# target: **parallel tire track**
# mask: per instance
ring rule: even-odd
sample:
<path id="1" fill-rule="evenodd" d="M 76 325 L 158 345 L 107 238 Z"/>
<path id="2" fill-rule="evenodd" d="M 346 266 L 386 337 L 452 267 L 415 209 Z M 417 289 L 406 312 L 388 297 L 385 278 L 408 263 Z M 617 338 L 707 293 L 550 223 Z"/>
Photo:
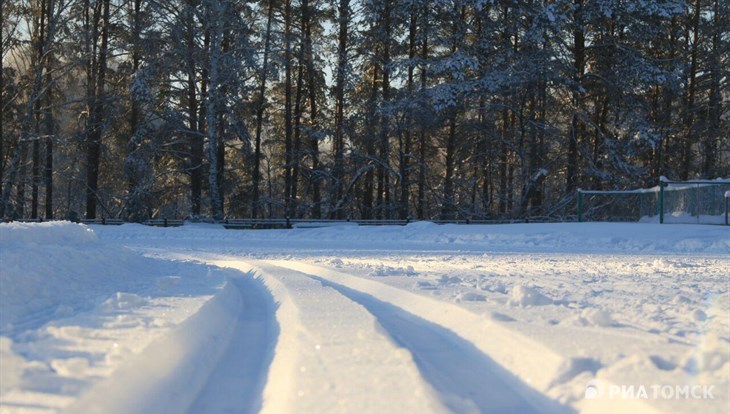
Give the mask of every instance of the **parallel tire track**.
<path id="1" fill-rule="evenodd" d="M 241 413 L 258 412 L 261 407 L 263 390 L 279 332 L 279 328 L 275 318 L 275 305 L 271 294 L 260 280 L 248 276 L 229 279 L 241 295 L 242 307 L 234 327 L 230 344 L 209 377 L 208 381 L 191 406 L 189 413 L 213 412 L 218 413 Z"/>
<path id="2" fill-rule="evenodd" d="M 335 290 L 348 299 L 364 307 L 376 320 L 393 342 L 410 353 L 423 379 L 428 383 L 444 405 L 451 411 L 458 412 L 493 413 L 568 412 L 569 410 L 530 388 L 502 368 L 471 343 L 447 328 L 426 320 L 395 305 L 380 300 L 366 293 L 333 282 L 309 271 L 296 272 Z M 267 264 L 269 272 L 276 273 L 292 272 L 292 270 Z"/>
<path id="3" fill-rule="evenodd" d="M 446 327 L 427 320 L 394 304 L 383 301 L 365 292 L 331 281 L 308 268 L 298 272 L 335 290 L 352 301 L 361 305 L 375 317 L 386 333 L 396 344 L 410 352 L 424 380 L 429 384 L 449 410 L 456 412 L 503 413 L 572 412 L 569 408 L 561 405 L 524 383 L 477 348 L 469 341 Z M 279 268 L 283 272 L 296 268 L 296 264 Z M 282 264 L 278 261 L 275 266 Z"/>
<path id="4" fill-rule="evenodd" d="M 421 375 L 410 354 L 401 347 L 397 346 L 380 327 L 375 317 L 362 306 L 333 289 L 303 273 L 261 262 L 254 266 L 239 260 L 214 261 L 215 265 L 232 267 L 244 271 L 252 269 L 260 274 L 280 305 L 276 315 L 281 331 L 263 394 L 262 412 L 281 413 L 322 412 L 390 413 L 396 412 L 442 413 L 448 410 Z"/>

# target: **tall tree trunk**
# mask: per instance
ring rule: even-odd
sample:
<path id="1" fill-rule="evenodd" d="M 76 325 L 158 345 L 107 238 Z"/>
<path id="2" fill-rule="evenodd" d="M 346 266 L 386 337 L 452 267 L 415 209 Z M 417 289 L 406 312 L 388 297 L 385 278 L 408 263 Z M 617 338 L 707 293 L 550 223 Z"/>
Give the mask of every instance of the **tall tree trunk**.
<path id="1" fill-rule="evenodd" d="M 49 89 L 46 101 L 47 103 L 47 112 L 44 117 L 45 131 L 46 136 L 45 143 L 45 164 L 44 175 L 45 197 L 45 219 L 54 219 L 53 206 L 53 156 L 54 138 L 55 132 L 53 115 L 51 106 L 52 104 L 52 93 Z M 49 86 L 52 81 L 50 71 L 46 76 L 46 81 Z"/>
<path id="2" fill-rule="evenodd" d="M 364 178 L 364 188 L 362 198 L 362 219 L 373 219 L 373 195 L 375 175 L 372 168 L 368 168 Z M 367 125 L 371 125 L 375 124 L 376 114 L 376 103 L 378 88 L 379 76 L 377 63 L 373 61 L 372 68 L 371 93 L 367 108 L 367 114 L 368 120 Z M 374 137 L 370 129 L 366 132 L 365 141 L 367 162 L 372 164 L 375 157 L 375 146 Z"/>
<path id="3" fill-rule="evenodd" d="M 577 188 L 578 178 L 578 144 L 581 139 L 583 131 L 583 127 L 579 119 L 578 114 L 580 103 L 580 92 L 576 90 L 573 93 L 573 113 L 571 121 L 570 134 L 568 141 L 568 145 L 566 161 L 566 195 L 571 196 Z M 585 71 L 585 36 L 583 18 L 583 0 L 574 0 L 575 9 L 573 15 L 574 22 L 573 39 L 573 80 L 577 85 L 581 85 Z"/>
<path id="4" fill-rule="evenodd" d="M 662 141 L 655 148 L 656 158 L 654 171 L 652 181 L 654 186 L 658 177 L 667 175 L 666 166 L 668 154 L 668 150 L 670 146 L 673 123 L 673 111 L 675 95 L 672 86 L 669 85 L 664 87 L 662 98 L 662 116 L 660 125 L 662 136 Z M 670 62 L 675 61 L 677 49 L 677 38 L 678 20 L 676 16 L 671 19 L 669 34 L 669 49 L 666 59 Z"/>
<path id="5" fill-rule="evenodd" d="M 105 95 L 108 46 L 110 19 L 110 0 L 102 0 L 103 14 L 103 25 L 101 29 L 101 42 L 98 53 L 98 60 L 96 70 L 96 83 L 94 87 L 96 91 L 92 100 L 91 118 L 87 148 L 87 177 L 86 200 L 86 218 L 91 219 L 96 218 L 98 197 L 98 183 L 105 110 Z"/>
<path id="6" fill-rule="evenodd" d="M 448 131 L 446 139 L 444 162 L 444 174 L 441 215 L 442 219 L 455 219 L 457 215 L 457 210 L 454 187 L 454 173 L 456 169 L 457 144 L 456 140 L 457 120 L 459 105 L 454 105 L 450 110 L 448 121 Z M 461 26 L 465 17 L 465 9 L 457 3 L 454 3 L 452 28 L 450 33 L 451 39 L 451 55 L 455 54 L 459 47 L 461 34 Z"/>
<path id="7" fill-rule="evenodd" d="M 514 142 L 515 136 L 514 125 L 513 120 L 516 107 L 517 96 L 514 85 L 504 92 L 504 108 L 501 112 L 501 136 L 499 152 L 499 210 L 500 218 L 506 218 L 511 212 L 511 190 L 513 169 L 511 165 L 511 150 L 510 143 Z M 511 49 L 516 53 L 517 43 L 517 34 L 510 4 L 505 4 L 502 11 L 503 18 L 507 23 L 506 28 L 501 37 L 502 47 L 506 50 Z"/>
<path id="8" fill-rule="evenodd" d="M 131 136 L 127 144 L 127 159 L 125 165 L 125 175 L 127 179 L 127 192 L 128 206 L 127 219 L 134 221 L 141 221 L 145 218 L 148 218 L 144 211 L 149 208 L 141 199 L 143 191 L 141 182 L 144 178 L 145 171 L 140 168 L 140 162 L 142 162 L 141 145 L 144 138 L 140 129 L 141 117 L 140 99 L 133 91 L 130 101 L 129 129 Z M 134 0 L 132 14 L 131 46 L 132 50 L 132 76 L 135 80 L 140 75 L 139 71 L 141 62 L 141 6 L 142 0 Z"/>
<path id="9" fill-rule="evenodd" d="M 52 58 L 49 50 L 47 58 L 46 84 L 48 88 L 46 95 L 46 112 L 44 118 L 44 131 L 46 135 L 46 139 L 45 156 L 46 156 L 44 173 L 45 183 L 45 219 L 53 219 L 54 215 L 53 208 L 53 146 L 55 137 L 55 130 L 52 105 L 53 105 L 52 75 L 50 68 Z M 54 8 L 54 0 L 47 0 L 46 16 L 48 23 L 47 39 L 49 37 L 51 26 L 51 20 Z"/>
<path id="10" fill-rule="evenodd" d="M 607 124 L 610 104 L 610 100 L 608 96 L 604 96 L 600 101 L 596 109 L 597 110 L 596 117 L 594 121 L 595 125 L 593 148 L 593 161 L 597 174 L 592 178 L 594 190 L 603 190 L 603 182 L 601 178 L 601 173 L 603 169 L 604 133 L 607 129 Z"/>
<path id="11" fill-rule="evenodd" d="M 487 145 L 486 104 L 484 94 L 479 94 L 478 103 L 478 114 L 477 118 L 478 132 L 475 133 L 475 142 L 472 147 L 472 160 L 473 164 L 471 198 L 471 211 L 479 217 L 484 217 L 488 209 L 488 204 L 484 205 L 486 200 L 489 187 Z M 490 8 L 487 4 L 481 11 L 480 15 L 476 20 L 476 38 L 482 45 L 486 45 L 485 32 L 485 27 L 489 25 L 488 17 L 490 13 Z M 485 66 L 489 64 L 486 60 L 488 52 L 484 47 L 478 49 L 482 56 L 480 63 Z M 481 203 L 476 200 L 481 196 Z M 481 191 L 480 188 L 480 172 L 481 174 Z"/>
<path id="12" fill-rule="evenodd" d="M 411 155 L 412 143 L 411 129 L 413 124 L 411 112 L 409 109 L 406 118 L 406 129 L 403 134 L 404 140 L 399 156 L 400 160 L 400 188 L 399 213 L 399 219 L 404 220 L 410 217 L 409 210 L 410 169 L 409 164 Z M 409 98 L 413 96 L 414 76 L 414 60 L 416 55 L 417 37 L 418 9 L 414 7 L 411 11 L 409 25 L 409 45 L 408 50 L 409 62 L 407 76 L 407 90 Z"/>
<path id="13" fill-rule="evenodd" d="M 345 87 L 348 58 L 347 48 L 348 44 L 348 28 L 350 17 L 350 0 L 340 0 L 338 11 L 339 30 L 338 35 L 337 68 L 335 90 L 335 129 L 333 146 L 334 158 L 333 178 L 334 182 L 334 192 L 333 205 L 337 205 L 343 196 L 344 182 L 344 137 Z M 330 213 L 333 218 L 341 219 L 344 218 L 344 211 L 340 208 Z"/>
<path id="14" fill-rule="evenodd" d="M 41 120 L 43 99 L 37 99 L 35 105 L 35 112 L 34 116 L 35 128 L 35 135 L 32 146 L 32 171 L 31 200 L 31 218 L 36 219 L 38 218 L 40 174 L 40 158 Z M 46 0 L 41 0 L 39 14 L 35 25 L 36 33 L 37 66 L 42 74 L 46 65 L 44 54 L 46 52 L 45 48 L 46 26 Z M 42 75 L 44 80 L 47 77 Z"/>
<path id="15" fill-rule="evenodd" d="M 532 178 L 536 170 L 535 161 L 537 136 L 536 125 L 536 113 L 537 97 L 534 91 L 538 86 L 534 84 L 527 87 L 533 90 L 528 93 L 526 105 L 529 118 L 523 128 L 523 136 L 527 136 L 527 142 L 521 142 L 520 147 L 523 153 L 526 153 L 526 160 L 523 162 L 522 175 L 521 179 L 523 184 L 519 202 L 518 213 L 521 218 L 529 217 L 528 205 L 531 197 L 533 181 Z"/>
<path id="16" fill-rule="evenodd" d="M 695 103 L 695 97 L 697 86 L 699 38 L 701 7 L 701 0 L 695 0 L 691 28 L 692 32 L 690 48 L 690 62 L 688 83 L 687 101 L 685 119 L 685 138 L 682 144 L 682 153 L 680 175 L 680 180 L 688 180 L 690 175 L 692 159 L 692 146 L 696 142 L 694 121 Z"/>
<path id="17" fill-rule="evenodd" d="M 39 192 L 40 176 L 40 128 L 36 128 L 37 136 L 33 139 L 32 150 L 32 169 L 31 173 L 32 177 L 31 188 L 31 218 L 38 219 Z M 38 119 L 35 121 L 40 125 L 40 120 Z"/>
<path id="18" fill-rule="evenodd" d="M 492 198 L 493 187 L 491 169 L 492 169 L 490 152 L 488 150 L 488 136 L 485 132 L 480 141 L 478 148 L 480 149 L 481 162 L 480 169 L 483 176 L 482 180 L 481 193 L 483 213 L 486 217 L 491 216 Z M 480 110 L 480 124 L 482 130 L 486 129 L 486 111 L 485 100 L 483 96 L 480 96 L 479 106 Z"/>
<path id="19" fill-rule="evenodd" d="M 19 142 L 18 146 L 20 147 L 19 177 L 20 177 L 16 186 L 16 198 L 15 217 L 24 217 L 25 215 L 26 200 L 27 170 L 28 144 L 27 142 Z"/>
<path id="20" fill-rule="evenodd" d="M 227 112 L 226 97 L 228 96 L 229 86 L 226 81 L 221 79 L 219 89 L 219 98 L 215 104 L 217 108 L 217 142 L 216 153 L 217 151 L 216 164 L 217 175 L 216 184 L 221 206 L 221 211 L 223 211 L 225 199 L 225 145 L 227 137 L 226 112 Z M 220 57 L 222 65 L 225 61 L 225 55 L 230 52 L 230 35 L 227 29 L 222 32 L 222 44 L 221 49 L 222 53 Z M 220 76 L 225 76 L 222 72 L 226 69 L 219 69 Z"/>
<path id="21" fill-rule="evenodd" d="M 219 191 L 218 171 L 218 146 L 221 145 L 218 126 L 220 119 L 218 115 L 221 89 L 221 80 L 220 65 L 222 61 L 221 53 L 223 38 L 222 27 L 224 15 L 220 1 L 210 2 L 213 8 L 210 12 L 207 30 L 210 34 L 210 42 L 208 50 L 208 90 L 205 108 L 207 121 L 208 155 L 209 170 L 208 181 L 211 203 L 211 212 L 215 220 L 223 219 L 223 207 L 221 195 Z"/>
<path id="22" fill-rule="evenodd" d="M 504 107 L 501 112 L 500 136 L 498 162 L 499 188 L 499 196 L 498 211 L 500 218 L 504 218 L 509 210 L 507 203 L 508 195 L 508 173 L 509 151 L 508 141 L 512 139 L 509 126 L 510 122 L 510 115 L 511 99 L 510 92 L 504 91 Z M 502 48 L 506 50 L 513 47 L 511 39 L 514 24 L 510 23 L 506 25 L 501 37 Z M 506 22 L 511 22 L 510 9 L 510 4 L 504 4 L 502 12 L 502 19 Z"/>
<path id="23" fill-rule="evenodd" d="M 259 93 L 257 102 L 256 123 L 255 137 L 254 160 L 252 168 L 252 191 L 251 218 L 257 218 L 259 213 L 260 184 L 261 145 L 261 138 L 264 112 L 266 105 L 266 86 L 268 71 L 268 64 L 270 48 L 271 32 L 273 18 L 274 4 L 274 0 L 268 0 L 268 5 L 267 20 L 264 47 L 264 52 L 262 68 L 260 76 L 261 80 L 259 88 Z"/>
<path id="24" fill-rule="evenodd" d="M 530 212 L 532 216 L 538 215 L 542 215 L 543 190 L 542 189 L 545 176 L 543 169 L 544 155 L 544 145 L 546 117 L 546 107 L 547 85 L 546 74 L 542 71 L 540 78 L 538 89 L 538 115 L 539 125 L 536 125 L 536 137 L 533 143 L 531 151 L 531 159 L 533 163 L 531 170 L 532 175 L 531 179 L 530 194 Z"/>
<path id="25" fill-rule="evenodd" d="M 202 212 L 202 203 L 203 199 L 202 194 L 206 183 L 205 170 L 205 165 L 207 161 L 208 172 L 211 167 L 209 153 L 210 147 L 205 147 L 206 142 L 210 145 L 208 141 L 208 131 L 209 125 L 208 118 L 209 92 L 208 87 L 210 79 L 210 72 L 209 68 L 210 56 L 210 29 L 207 22 L 201 22 L 204 28 L 202 54 L 203 56 L 200 71 L 200 93 L 198 109 L 198 129 L 199 141 L 196 145 L 200 145 L 200 162 L 201 210 Z M 210 173 L 208 173 L 207 182 L 210 183 Z M 214 208 L 211 202 L 210 211 L 212 212 Z"/>
<path id="26" fill-rule="evenodd" d="M 312 188 L 312 205 L 311 216 L 314 218 L 321 218 L 321 194 L 319 164 L 319 140 L 317 131 L 318 113 L 316 98 L 315 75 L 311 29 L 311 14 L 308 0 L 302 0 L 302 26 L 304 37 L 303 42 L 303 56 L 307 71 L 308 94 L 310 110 L 309 140 L 310 146 L 310 153 L 312 160 L 312 166 L 310 178 L 310 184 Z"/>
<path id="27" fill-rule="evenodd" d="M 454 163 L 455 159 L 456 145 L 456 109 L 454 108 L 454 113 L 450 115 L 446 145 L 445 160 L 444 166 L 445 166 L 444 180 L 443 199 L 441 218 L 445 220 L 451 219 L 455 219 L 455 207 L 453 183 L 453 174 L 455 167 Z"/>
<path id="28" fill-rule="evenodd" d="M 191 210 L 192 216 L 199 216 L 201 212 L 203 179 L 203 170 L 202 165 L 203 161 L 204 143 L 199 120 L 199 106 L 197 87 L 197 75 L 195 45 L 195 36 L 196 30 L 194 0 L 187 0 L 185 12 L 186 24 L 186 43 L 187 99 L 188 125 L 189 132 L 188 143 L 190 152 L 188 169 L 190 174 L 190 190 Z"/>
<path id="29" fill-rule="evenodd" d="M 503 109 L 501 116 L 501 136 L 499 152 L 499 197 L 498 210 L 501 217 L 505 215 L 508 211 L 507 203 L 508 191 L 507 172 L 509 147 L 507 143 L 509 131 L 509 109 Z"/>
<path id="30" fill-rule="evenodd" d="M 390 173 L 389 169 L 390 165 L 389 158 L 390 153 L 389 144 L 389 126 L 390 118 L 387 112 L 387 107 L 390 97 L 390 63 L 391 21 L 391 12 L 392 6 L 390 0 L 385 0 L 385 4 L 383 20 L 385 35 L 383 41 L 382 70 L 383 74 L 382 89 L 381 126 L 379 144 L 379 158 L 380 164 L 377 170 L 377 179 L 376 202 L 378 210 L 378 214 L 380 218 L 389 218 L 390 210 L 390 188 L 389 181 Z"/>
<path id="31" fill-rule="evenodd" d="M 294 105 L 294 122 L 293 139 L 291 188 L 290 201 L 290 217 L 299 217 L 298 204 L 298 186 L 301 158 L 301 139 L 302 125 L 301 127 L 302 111 L 303 79 L 304 72 L 303 57 L 302 49 L 300 49 L 299 60 L 297 70 L 297 81 Z"/>
<path id="32" fill-rule="evenodd" d="M 713 22 L 711 39 L 712 43 L 709 55 L 710 87 L 708 102 L 708 130 L 703 142 L 703 149 L 704 155 L 702 171 L 702 177 L 706 179 L 711 179 L 715 178 L 716 172 L 717 154 L 717 144 L 721 137 L 722 96 L 721 91 L 722 66 L 720 62 L 720 53 L 721 41 L 720 37 L 722 30 L 721 20 L 723 16 L 720 6 L 719 0 L 715 0 L 713 4 Z"/>
<path id="33" fill-rule="evenodd" d="M 292 199 L 291 197 L 292 191 L 292 107 L 291 102 L 292 98 L 291 94 L 292 84 L 292 56 L 291 45 L 292 41 L 291 37 L 292 13 L 291 0 L 285 0 L 285 14 L 284 12 L 285 26 L 284 36 L 285 44 L 285 54 L 284 58 L 285 70 L 285 99 L 284 112 L 285 134 L 285 213 L 288 217 L 292 217 Z"/>
<path id="34" fill-rule="evenodd" d="M 418 219 L 422 219 L 426 218 L 426 179 L 427 167 L 426 163 L 427 153 L 427 136 L 426 129 L 421 127 L 419 133 L 419 162 L 418 185 L 418 194 L 417 215 Z M 428 45 L 428 37 L 430 28 L 429 23 L 429 5 L 424 5 L 422 12 L 424 24 L 422 31 L 422 38 L 420 55 L 421 59 L 420 82 L 420 88 L 421 94 L 425 92 L 427 84 L 427 63 L 429 46 Z"/>

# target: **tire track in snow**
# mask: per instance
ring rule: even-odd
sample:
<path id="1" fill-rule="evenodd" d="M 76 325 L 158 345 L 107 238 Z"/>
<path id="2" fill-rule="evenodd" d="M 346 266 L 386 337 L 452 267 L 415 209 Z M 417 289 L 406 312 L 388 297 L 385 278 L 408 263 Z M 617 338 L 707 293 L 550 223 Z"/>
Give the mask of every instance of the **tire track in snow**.
<path id="1" fill-rule="evenodd" d="M 276 315 L 281 331 L 263 394 L 262 412 L 270 413 L 331 412 L 384 413 L 395 412 L 439 413 L 448 411 L 419 372 L 410 354 L 392 342 L 379 326 L 374 316 L 360 305 L 333 289 L 300 272 L 257 261 L 254 266 L 238 260 L 216 260 L 211 263 L 244 271 L 254 270 L 259 272 L 279 305 Z"/>
<path id="2" fill-rule="evenodd" d="M 360 304 L 376 317 L 389 336 L 399 345 L 410 351 L 422 375 L 440 395 L 444 403 L 454 412 L 495 413 L 541 413 L 554 410 L 557 404 L 553 401 L 531 390 L 515 390 L 514 379 L 507 378 L 508 374 L 470 343 L 446 328 L 425 320 L 402 309 L 361 292 L 356 291 L 312 275 L 313 279 L 320 281 L 323 285 L 331 287 L 350 299 Z"/>
<path id="3" fill-rule="evenodd" d="M 242 308 L 237 318 L 229 346 L 210 375 L 205 385 L 188 411 L 190 414 L 210 412 L 221 413 L 241 413 L 258 412 L 262 404 L 262 393 L 279 333 L 279 327 L 274 316 L 276 307 L 271 294 L 261 281 L 250 276 L 229 278 L 241 296 Z"/>
<path id="4" fill-rule="evenodd" d="M 273 301 L 261 282 L 250 275 L 230 276 L 223 288 L 201 306 L 198 311 L 144 348 L 141 353 L 132 355 L 108 377 L 100 381 L 82 394 L 80 398 L 64 409 L 63 413 L 111 414 L 186 413 L 193 405 L 205 403 L 216 396 L 208 391 L 211 385 L 220 385 L 225 379 L 218 373 L 226 363 L 244 367 L 247 362 L 255 361 L 249 372 L 243 371 L 246 382 L 237 377 L 232 379 L 237 386 L 236 392 L 226 396 L 226 405 L 211 407 L 211 411 L 236 404 L 235 411 L 254 410 L 261 397 L 261 391 L 268 369 L 267 354 L 273 347 L 275 338 L 267 337 L 267 331 L 273 334 L 276 328 L 273 312 Z M 262 324 L 257 327 L 246 325 L 246 321 L 256 320 L 257 316 L 249 316 L 251 309 L 266 308 L 263 314 L 259 313 Z M 230 357 L 238 347 L 248 345 L 248 354 L 241 353 L 241 359 Z M 241 329 L 252 329 L 257 335 L 247 337 L 242 335 Z"/>
<path id="5" fill-rule="evenodd" d="M 452 410 L 458 412 L 502 413 L 507 412 L 527 413 L 536 412 L 564 413 L 573 411 L 541 393 L 498 364 L 462 333 L 458 334 L 439 322 L 434 322 L 405 309 L 424 309 L 424 303 L 433 304 L 429 299 L 414 296 L 404 290 L 396 296 L 410 305 L 406 307 L 400 307 L 398 300 L 393 300 L 395 291 L 401 291 L 375 282 L 335 272 L 319 272 L 320 268 L 302 263 L 270 261 L 274 266 L 297 271 L 336 290 L 349 299 L 363 306 L 372 314 L 395 343 L 410 351 L 423 377 L 442 398 L 442 402 Z M 541 349 L 503 332 L 496 331 L 490 349 L 508 348 L 517 345 L 518 349 L 500 350 L 511 355 L 522 355 L 520 351 L 525 352 L 524 358 L 546 358 L 545 370 L 550 371 L 553 356 L 546 353 L 540 354 Z M 467 311 L 459 309 L 460 313 L 448 315 L 454 310 L 444 303 L 438 303 L 447 321 L 469 315 L 468 321 L 473 324 L 467 329 L 483 338 L 479 332 L 490 327 Z M 370 289 L 381 294 L 387 292 L 387 302 L 370 293 Z M 349 278 L 362 284 L 344 285 Z M 429 313 L 440 312 L 430 307 Z M 461 325 L 457 332 L 465 331 Z M 501 339 L 506 341 L 493 343 Z"/>

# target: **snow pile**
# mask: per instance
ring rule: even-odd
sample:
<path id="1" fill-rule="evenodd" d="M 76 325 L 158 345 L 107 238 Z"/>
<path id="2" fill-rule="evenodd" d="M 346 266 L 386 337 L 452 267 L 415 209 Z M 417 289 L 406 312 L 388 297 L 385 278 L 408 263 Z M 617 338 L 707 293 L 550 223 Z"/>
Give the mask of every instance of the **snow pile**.
<path id="1" fill-rule="evenodd" d="M 82 224 L 78 224 L 67 222 L 53 221 L 55 222 L 33 223 L 13 223 L 0 224 L 0 246 L 9 247 L 14 244 L 53 245 L 61 245 L 65 244 L 72 245 L 88 244 L 97 240 L 95 233 L 89 227 Z"/>
<path id="2" fill-rule="evenodd" d="M 37 327 L 58 316 L 67 316 L 96 306 L 111 293 L 127 289 L 136 282 L 143 286 L 149 282 L 138 278 L 146 272 L 150 260 L 128 251 L 97 242 L 95 233 L 87 226 L 65 222 L 50 222 L 37 224 L 0 224 L 0 260 L 3 264 L 0 273 L 0 334 L 5 335 Z"/>
<path id="3" fill-rule="evenodd" d="M 389 266 L 377 265 L 374 269 L 370 274 L 372 276 L 391 276 L 398 275 L 411 276 L 415 276 L 418 274 L 412 266 L 402 267 L 393 267 Z"/>
<path id="4" fill-rule="evenodd" d="M 603 309 L 589 308 L 585 308 L 581 314 L 581 320 L 582 320 L 591 325 L 601 327 L 610 327 L 615 323 L 610 312 Z"/>
<path id="5" fill-rule="evenodd" d="M 551 299 L 541 293 L 537 288 L 523 285 L 516 285 L 512 290 L 510 303 L 516 306 L 526 307 L 529 306 L 542 306 L 554 303 Z"/>
<path id="6" fill-rule="evenodd" d="M 65 222 L 49 222 L 37 224 L 0 224 L 0 368 L 0 411 L 13 413 L 30 404 L 43 412 L 59 412 L 101 378 L 107 377 L 132 356 L 141 352 L 151 343 L 197 312 L 219 289 L 224 280 L 220 272 L 213 277 L 204 277 L 211 268 L 191 263 L 181 263 L 147 258 L 126 248 L 98 240 L 94 232 L 87 226 Z M 204 325 L 214 326 L 209 320 Z"/>

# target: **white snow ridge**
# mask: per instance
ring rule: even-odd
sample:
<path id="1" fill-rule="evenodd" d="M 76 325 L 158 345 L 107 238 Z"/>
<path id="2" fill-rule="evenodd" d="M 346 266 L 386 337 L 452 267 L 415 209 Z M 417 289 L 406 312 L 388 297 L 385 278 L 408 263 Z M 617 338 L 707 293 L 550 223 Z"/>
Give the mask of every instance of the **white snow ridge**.
<path id="1" fill-rule="evenodd" d="M 280 230 L 229 231 L 220 226 L 187 224 L 177 228 L 154 228 L 137 225 L 93 226 L 54 222 L 37 224 L 0 224 L 0 413 L 446 413 L 721 413 L 730 407 L 730 234 L 723 226 L 585 223 L 457 226 L 418 222 L 406 226 L 360 227 L 354 225 Z"/>

